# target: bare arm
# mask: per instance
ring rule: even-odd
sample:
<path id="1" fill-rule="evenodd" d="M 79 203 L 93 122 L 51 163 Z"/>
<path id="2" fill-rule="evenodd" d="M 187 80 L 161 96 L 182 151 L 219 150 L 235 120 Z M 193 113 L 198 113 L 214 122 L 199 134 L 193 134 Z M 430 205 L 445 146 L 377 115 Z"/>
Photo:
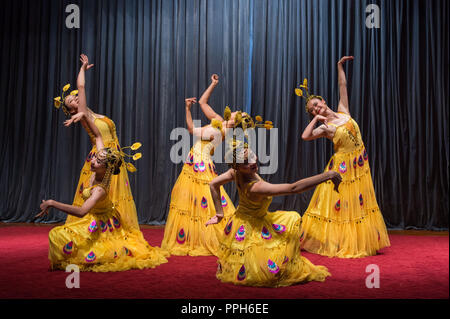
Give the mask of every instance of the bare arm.
<path id="1" fill-rule="evenodd" d="M 338 80 L 340 99 L 338 107 L 338 112 L 341 112 L 350 115 L 348 102 L 347 83 L 346 76 L 343 67 L 343 63 L 349 60 L 353 60 L 354 56 L 345 56 L 341 58 L 337 64 L 338 72 Z"/>
<path id="2" fill-rule="evenodd" d="M 334 136 L 335 128 L 333 127 L 329 127 L 327 123 L 327 119 L 323 116 L 319 115 L 316 115 L 311 121 L 305 129 L 302 134 L 302 139 L 307 141 L 317 139 L 323 137 L 332 138 L 333 134 Z M 325 123 L 321 125 L 319 127 L 315 128 L 316 125 L 319 121 Z"/>
<path id="3" fill-rule="evenodd" d="M 93 67 L 93 63 L 89 65 L 88 57 L 86 55 L 82 54 L 81 53 L 80 60 L 82 63 L 78 76 L 77 81 L 78 96 L 79 100 L 78 111 L 81 112 L 88 113 L 86 96 L 85 89 L 85 71 Z"/>
<path id="4" fill-rule="evenodd" d="M 299 180 L 296 182 L 288 184 L 271 184 L 267 182 L 263 181 L 259 181 L 252 185 L 249 189 L 249 193 L 251 194 L 263 196 L 280 196 L 285 195 L 298 194 L 306 191 L 313 188 L 322 183 L 326 181 L 331 180 L 335 185 L 335 189 L 337 192 L 339 184 L 342 180 L 340 174 L 334 171 L 328 171 L 323 173 L 310 177 Z"/>
<path id="5" fill-rule="evenodd" d="M 216 119 L 223 121 L 223 118 L 214 111 L 208 103 L 208 101 L 212 93 L 212 92 L 217 85 L 218 83 L 218 77 L 215 73 L 211 77 L 212 82 L 205 92 L 204 92 L 200 98 L 199 103 L 202 110 L 205 115 L 209 120 Z"/>
<path id="6" fill-rule="evenodd" d="M 91 196 L 85 201 L 81 207 L 66 204 L 52 200 L 43 201 L 41 205 L 40 204 L 41 211 L 35 218 L 48 214 L 50 208 L 55 208 L 68 214 L 73 216 L 80 217 L 84 217 L 95 205 L 99 201 L 104 198 L 106 194 L 105 190 L 101 187 L 95 187 L 92 191 Z"/>
<path id="7" fill-rule="evenodd" d="M 77 114 L 73 115 L 70 119 L 65 121 L 64 124 L 66 127 L 71 125 L 73 123 L 77 123 L 75 122 L 81 121 L 86 131 L 91 132 L 94 136 L 97 149 L 98 150 L 104 149 L 104 145 L 101 134 L 99 130 L 95 124 L 93 119 L 90 116 L 83 112 L 78 112 Z"/>
<path id="8" fill-rule="evenodd" d="M 234 180 L 235 173 L 233 168 L 228 170 L 228 171 L 220 175 L 213 179 L 210 183 L 210 188 L 211 194 L 216 212 L 216 215 L 209 220 L 206 224 L 206 226 L 220 222 L 224 216 L 223 209 L 221 202 L 220 188 L 221 186 L 230 182 Z"/>
<path id="9" fill-rule="evenodd" d="M 194 130 L 193 120 L 192 119 L 191 110 L 192 104 L 196 103 L 196 98 L 194 97 L 190 98 L 185 99 L 186 120 L 187 127 L 190 134 L 193 134 Z"/>
<path id="10" fill-rule="evenodd" d="M 193 98 L 189 98 L 185 99 L 186 118 L 186 122 L 189 133 L 199 137 L 205 140 L 213 140 L 218 134 L 220 137 L 220 141 L 221 139 L 221 135 L 217 130 L 212 128 L 211 126 L 199 127 L 195 128 L 193 122 L 192 118 L 191 111 L 192 104 L 196 103 L 196 97 L 191 97 Z"/>

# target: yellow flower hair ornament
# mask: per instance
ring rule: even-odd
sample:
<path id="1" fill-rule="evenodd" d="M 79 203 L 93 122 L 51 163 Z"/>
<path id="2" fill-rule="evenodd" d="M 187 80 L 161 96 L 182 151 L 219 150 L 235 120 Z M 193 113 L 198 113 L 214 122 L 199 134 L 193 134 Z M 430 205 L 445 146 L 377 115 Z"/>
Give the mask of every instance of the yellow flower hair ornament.
<path id="1" fill-rule="evenodd" d="M 216 119 L 212 119 L 211 121 L 211 125 L 212 127 L 217 129 L 221 131 L 222 129 L 222 123 L 221 121 Z"/>
<path id="2" fill-rule="evenodd" d="M 54 98 L 54 107 L 58 109 L 62 108 L 63 111 L 66 116 L 70 117 L 70 113 L 65 105 L 64 100 L 65 102 L 66 93 L 70 87 L 70 84 L 66 84 L 63 88 L 60 96 Z M 72 90 L 74 91 L 70 92 L 70 95 L 74 95 L 78 94 L 78 90 Z"/>
<path id="3" fill-rule="evenodd" d="M 120 150 L 118 146 L 120 155 L 125 163 L 127 170 L 132 173 L 138 170 L 136 168 L 132 163 L 128 162 L 125 162 L 125 157 L 129 157 L 133 159 L 135 161 L 141 158 L 142 158 L 142 153 L 136 153 L 133 155 L 128 154 L 123 151 L 125 149 L 130 149 L 134 151 L 138 150 L 142 145 L 140 142 L 136 142 L 130 146 L 122 147 Z"/>
<path id="4" fill-rule="evenodd" d="M 237 122 L 235 118 L 235 127 L 239 125 L 245 130 L 248 128 L 253 128 L 260 127 L 264 128 L 269 129 L 273 128 L 273 123 L 270 121 L 266 121 L 264 122 L 262 117 L 259 115 L 257 115 L 254 120 L 248 113 L 239 111 L 236 115 L 236 118 L 240 119 Z"/>
<path id="5" fill-rule="evenodd" d="M 248 128 L 262 127 L 268 129 L 273 128 L 273 123 L 270 121 L 263 121 L 263 118 L 259 115 L 255 116 L 255 121 L 247 112 L 237 111 L 234 120 L 234 128 L 241 127 L 244 131 Z M 231 120 L 231 115 L 232 113 L 230 107 L 226 106 L 223 117 L 225 121 Z"/>
<path id="6" fill-rule="evenodd" d="M 225 110 L 224 111 L 224 115 L 223 117 L 225 121 L 226 121 L 230 120 L 231 116 L 231 112 L 232 113 L 230 108 L 228 107 L 230 106 L 226 106 Z"/>
<path id="7" fill-rule="evenodd" d="M 295 94 L 298 96 L 302 97 L 306 100 L 305 105 L 305 109 L 307 113 L 309 113 L 308 110 L 307 106 L 309 101 L 314 98 L 323 99 L 321 96 L 317 95 L 311 95 L 309 94 L 308 85 L 308 81 L 306 78 L 302 81 L 304 82 L 297 88 L 295 88 Z M 302 92 L 305 91 L 305 93 Z"/>

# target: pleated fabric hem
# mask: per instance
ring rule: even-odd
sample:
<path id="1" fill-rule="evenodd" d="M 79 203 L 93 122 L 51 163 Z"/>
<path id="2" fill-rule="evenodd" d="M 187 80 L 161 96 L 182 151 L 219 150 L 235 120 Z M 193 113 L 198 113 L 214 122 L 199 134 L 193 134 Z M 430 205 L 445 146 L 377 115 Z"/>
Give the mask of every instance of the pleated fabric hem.
<path id="1" fill-rule="evenodd" d="M 111 263 L 91 264 L 81 263 L 83 264 L 77 264 L 73 262 L 67 261 L 62 262 L 58 263 L 51 263 L 51 270 L 65 270 L 68 265 L 74 264 L 79 267 L 80 271 L 103 272 L 117 272 L 135 269 L 139 269 L 154 268 L 160 265 L 168 262 L 166 257 L 170 257 L 168 253 L 166 255 L 163 251 L 161 252 L 157 252 L 157 255 L 147 259 L 141 259 L 130 257 L 123 257 L 116 261 Z"/>
<path id="2" fill-rule="evenodd" d="M 328 257 L 349 258 L 361 258 L 376 255 L 379 250 L 390 246 L 390 242 L 382 214 L 379 209 L 375 209 L 368 212 L 366 216 L 357 220 L 341 222 L 334 220 L 330 220 L 321 216 L 313 214 L 307 211 L 302 218 L 301 247 L 306 251 Z"/>
<path id="3" fill-rule="evenodd" d="M 239 278 L 239 269 L 243 266 L 239 263 L 218 260 L 219 266 L 215 277 L 223 283 L 229 283 L 241 286 L 264 287 L 270 288 L 285 287 L 300 284 L 305 284 L 312 281 L 323 282 L 331 275 L 326 266 L 312 264 L 306 257 L 300 256 L 290 261 L 287 265 L 280 267 L 283 269 L 271 277 L 261 280 L 261 278 L 252 278 L 246 279 Z"/>

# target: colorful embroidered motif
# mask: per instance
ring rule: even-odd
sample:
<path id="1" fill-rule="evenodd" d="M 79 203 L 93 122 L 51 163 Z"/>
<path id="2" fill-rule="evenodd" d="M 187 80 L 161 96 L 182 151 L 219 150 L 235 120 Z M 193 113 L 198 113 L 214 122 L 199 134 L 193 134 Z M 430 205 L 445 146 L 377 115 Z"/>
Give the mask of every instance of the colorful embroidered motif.
<path id="1" fill-rule="evenodd" d="M 82 185 L 84 184 L 81 184 L 79 190 L 79 194 L 82 194 L 84 186 Z"/>
<path id="2" fill-rule="evenodd" d="M 202 160 L 198 167 L 198 169 L 200 172 L 204 172 L 206 169 L 206 167 L 203 161 Z"/>
<path id="3" fill-rule="evenodd" d="M 182 228 L 177 235 L 177 238 L 176 239 L 179 244 L 183 244 L 186 240 L 186 235 L 185 237 L 184 229 Z"/>
<path id="4" fill-rule="evenodd" d="M 363 197 L 361 193 L 359 196 L 360 205 L 363 206 Z"/>
<path id="5" fill-rule="evenodd" d="M 364 162 L 362 156 L 360 155 L 358 160 L 358 164 L 361 168 L 364 164 Z"/>
<path id="6" fill-rule="evenodd" d="M 227 203 L 226 199 L 222 194 L 221 203 L 222 207 L 226 207 L 227 205 Z"/>
<path id="7" fill-rule="evenodd" d="M 113 227 L 111 223 L 110 219 L 108 219 L 107 222 L 108 227 L 110 232 L 114 231 L 113 230 Z"/>
<path id="8" fill-rule="evenodd" d="M 246 277 L 246 270 L 244 265 L 242 265 L 239 271 L 237 276 L 237 280 L 240 281 L 244 280 Z"/>
<path id="9" fill-rule="evenodd" d="M 71 254 L 73 250 L 73 241 L 71 241 L 67 243 L 63 248 L 63 252 L 66 254 Z"/>
<path id="10" fill-rule="evenodd" d="M 328 169 L 331 170 L 333 167 L 334 161 L 332 158 L 331 161 L 330 161 Z"/>
<path id="11" fill-rule="evenodd" d="M 193 156 L 191 153 L 188 158 L 188 161 L 185 163 L 191 166 L 193 165 Z"/>
<path id="12" fill-rule="evenodd" d="M 113 215 L 113 222 L 114 226 L 116 229 L 120 228 L 121 224 L 120 226 L 120 221 L 115 217 Z"/>
<path id="13" fill-rule="evenodd" d="M 353 168 L 356 168 L 357 166 L 357 161 L 356 156 L 353 161 Z"/>
<path id="14" fill-rule="evenodd" d="M 96 256 L 92 250 L 85 258 L 86 262 L 92 262 L 96 260 Z"/>
<path id="15" fill-rule="evenodd" d="M 289 259 L 286 255 L 285 257 L 282 264 L 284 264 L 288 262 L 289 260 Z"/>
<path id="16" fill-rule="evenodd" d="M 302 232 L 299 238 L 300 243 L 302 240 L 303 242 L 304 236 L 304 232 Z"/>
<path id="17" fill-rule="evenodd" d="M 279 268 L 276 264 L 275 262 L 274 262 L 270 259 L 268 259 L 268 268 L 270 272 L 275 274 L 279 272 Z"/>
<path id="18" fill-rule="evenodd" d="M 114 258 L 115 258 L 119 257 L 117 256 L 117 252 L 115 250 L 114 254 Z"/>
<path id="19" fill-rule="evenodd" d="M 193 166 L 193 168 L 194 172 L 198 172 L 199 169 L 198 164 L 199 163 L 195 163 Z"/>
<path id="20" fill-rule="evenodd" d="M 272 226 L 275 232 L 279 233 L 283 233 L 286 229 L 286 226 L 279 224 L 272 224 Z"/>
<path id="21" fill-rule="evenodd" d="M 244 225 L 241 225 L 235 235 L 235 237 L 237 241 L 241 241 L 244 240 L 245 236 L 245 229 Z"/>
<path id="22" fill-rule="evenodd" d="M 366 150 L 367 149 L 364 149 L 363 156 L 364 160 L 367 161 L 368 159 L 368 154 Z"/>
<path id="23" fill-rule="evenodd" d="M 267 240 L 272 238 L 272 236 L 269 231 L 264 225 L 262 229 L 261 236 L 262 238 Z"/>
<path id="24" fill-rule="evenodd" d="M 132 253 L 128 248 L 124 247 L 126 257 L 127 256 L 132 256 Z"/>
<path id="25" fill-rule="evenodd" d="M 336 202 L 335 206 L 335 210 L 338 211 L 340 210 L 340 199 Z"/>
<path id="26" fill-rule="evenodd" d="M 340 173 L 344 174 L 347 170 L 346 164 L 344 160 L 340 165 L 339 168 Z"/>
<path id="27" fill-rule="evenodd" d="M 233 222 L 232 221 L 231 219 L 227 224 L 224 230 L 224 232 L 227 236 L 231 231 Z"/>
<path id="28" fill-rule="evenodd" d="M 201 203 L 201 207 L 203 208 L 207 208 L 208 206 L 207 201 L 205 197 L 202 197 Z"/>
<path id="29" fill-rule="evenodd" d="M 89 232 L 93 233 L 94 232 L 98 229 L 96 221 L 97 220 L 93 220 L 88 227 Z"/>
<path id="30" fill-rule="evenodd" d="M 101 220 L 100 221 L 100 228 L 102 232 L 102 233 L 106 231 L 107 231 L 108 228 L 107 227 L 106 223 Z"/>

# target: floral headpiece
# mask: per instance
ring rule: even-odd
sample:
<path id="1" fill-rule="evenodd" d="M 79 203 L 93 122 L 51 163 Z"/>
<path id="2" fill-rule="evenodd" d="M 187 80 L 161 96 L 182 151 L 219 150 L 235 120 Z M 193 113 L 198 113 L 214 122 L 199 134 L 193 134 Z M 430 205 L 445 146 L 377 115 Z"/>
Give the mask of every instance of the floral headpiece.
<path id="1" fill-rule="evenodd" d="M 135 166 L 132 163 L 124 161 L 126 157 L 130 157 L 136 161 L 142 157 L 142 153 L 137 153 L 133 155 L 127 154 L 122 150 L 128 148 L 132 150 L 136 150 L 140 148 L 142 144 L 137 142 L 132 145 L 121 148 L 117 145 L 117 150 L 113 148 L 104 148 L 103 150 L 105 155 L 104 159 L 99 160 L 106 164 L 107 168 L 106 172 L 101 184 L 106 189 L 109 187 L 111 176 L 116 168 L 120 167 L 118 163 L 125 163 L 126 167 L 129 172 L 136 172 L 137 170 Z"/>
<path id="2" fill-rule="evenodd" d="M 231 168 L 237 169 L 237 164 L 245 162 L 245 154 L 247 150 L 247 159 L 249 162 L 256 161 L 256 156 L 249 146 L 248 143 L 234 138 L 228 141 L 228 149 L 225 154 L 225 161 Z"/>
<path id="3" fill-rule="evenodd" d="M 70 87 L 70 84 L 66 84 L 63 88 L 62 91 L 61 96 L 55 97 L 54 100 L 54 106 L 58 109 L 61 107 L 64 112 L 66 116 L 70 117 L 71 116 L 70 113 L 65 105 L 65 99 L 67 96 L 66 92 L 67 92 Z M 78 94 L 78 90 L 74 90 L 70 92 L 70 95 L 74 95 L 74 96 Z"/>
<path id="4" fill-rule="evenodd" d="M 273 128 L 273 124 L 271 121 L 267 121 L 263 122 L 263 120 L 261 116 L 258 115 L 255 117 L 256 123 L 253 119 L 248 113 L 240 111 L 237 111 L 234 121 L 234 128 L 241 126 L 244 131 L 248 128 L 262 127 L 268 129 L 269 129 Z M 227 106 L 224 111 L 224 115 L 223 117 L 225 121 L 229 121 L 231 117 L 231 109 Z"/>
<path id="5" fill-rule="evenodd" d="M 321 96 L 317 95 L 311 95 L 309 94 L 308 85 L 307 87 L 308 82 L 306 78 L 305 78 L 302 85 L 299 85 L 299 88 L 295 88 L 295 92 L 298 96 L 302 97 L 306 100 L 305 107 L 306 112 L 309 113 L 307 106 L 309 101 L 314 98 L 323 99 Z M 306 93 L 307 94 L 303 94 L 302 88 Z"/>

